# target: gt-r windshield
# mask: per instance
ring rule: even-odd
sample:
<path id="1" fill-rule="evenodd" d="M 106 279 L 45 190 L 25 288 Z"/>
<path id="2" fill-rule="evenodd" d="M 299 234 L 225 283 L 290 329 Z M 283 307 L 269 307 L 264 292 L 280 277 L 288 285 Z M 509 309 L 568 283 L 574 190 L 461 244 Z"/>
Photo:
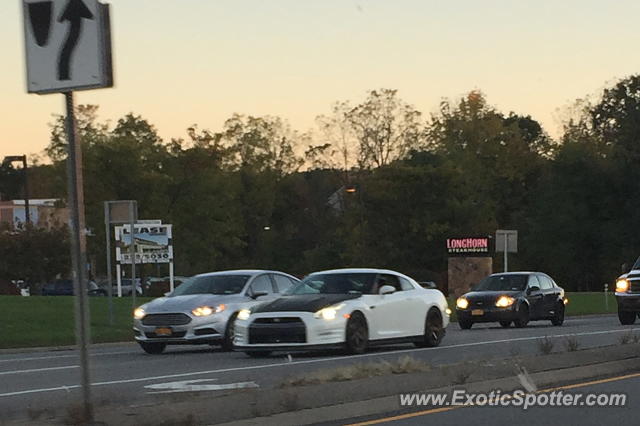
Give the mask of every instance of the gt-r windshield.
<path id="1" fill-rule="evenodd" d="M 521 291 L 525 289 L 527 282 L 527 275 L 523 274 L 516 274 L 512 275 L 495 275 L 484 278 L 474 289 L 474 291 Z"/>
<path id="2" fill-rule="evenodd" d="M 299 283 L 286 291 L 285 295 L 324 294 L 370 294 L 376 277 L 375 273 L 337 273 L 333 274 L 313 274 L 307 277 Z"/>
<path id="3" fill-rule="evenodd" d="M 184 295 L 203 294 L 210 294 L 223 295 L 240 293 L 251 275 L 213 275 L 211 276 L 197 276 L 189 279 L 178 287 L 171 293 L 171 297 Z"/>

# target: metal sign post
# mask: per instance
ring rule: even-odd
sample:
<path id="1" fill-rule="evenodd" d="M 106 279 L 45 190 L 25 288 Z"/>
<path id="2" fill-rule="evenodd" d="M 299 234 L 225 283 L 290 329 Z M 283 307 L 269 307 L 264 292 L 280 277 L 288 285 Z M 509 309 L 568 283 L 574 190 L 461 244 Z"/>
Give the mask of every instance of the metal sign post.
<path id="1" fill-rule="evenodd" d="M 137 308 L 135 303 L 137 290 L 136 281 L 136 270 L 135 266 L 136 262 L 135 237 L 135 223 L 137 218 L 133 203 L 131 203 L 129 209 L 129 216 L 130 220 L 129 224 L 130 228 L 130 244 L 131 268 L 131 283 L 132 309 Z"/>
<path id="2" fill-rule="evenodd" d="M 508 272 L 508 253 L 518 253 L 518 246 L 517 242 L 518 238 L 518 230 L 496 230 L 496 243 L 495 248 L 497 252 L 504 251 L 504 256 L 503 260 L 504 264 L 504 272 Z"/>
<path id="3" fill-rule="evenodd" d="M 83 423 L 89 424 L 93 423 L 93 411 L 91 403 L 88 348 L 90 332 L 87 277 L 86 235 L 82 172 L 82 156 L 80 143 L 77 133 L 74 106 L 73 91 L 105 87 L 111 87 L 113 83 L 112 72 L 109 6 L 94 0 L 22 0 L 27 83 L 27 92 L 32 93 L 64 93 L 66 110 L 66 134 L 68 141 L 67 169 L 68 173 L 68 201 L 70 213 L 71 252 L 75 298 L 76 339 L 80 354 L 81 381 L 83 402 Z"/>
<path id="4" fill-rule="evenodd" d="M 111 261 L 111 245 L 110 226 L 111 222 L 110 207 L 109 202 L 105 202 L 104 205 L 105 227 L 106 251 L 106 260 L 107 280 L 108 308 L 109 324 L 114 325 L 113 300 L 112 278 Z"/>
<path id="5" fill-rule="evenodd" d="M 76 124 L 75 119 L 73 93 L 68 91 L 65 95 L 66 113 L 66 128 L 68 143 L 67 172 L 68 178 L 68 201 L 70 209 L 72 262 L 73 272 L 76 340 L 79 349 L 81 373 L 81 383 L 83 391 L 83 399 L 84 419 L 89 421 L 93 419 L 93 411 L 91 402 L 88 346 L 90 339 L 90 332 L 89 311 L 87 289 L 86 235 L 82 171 L 82 154 L 80 145 L 76 138 Z"/>

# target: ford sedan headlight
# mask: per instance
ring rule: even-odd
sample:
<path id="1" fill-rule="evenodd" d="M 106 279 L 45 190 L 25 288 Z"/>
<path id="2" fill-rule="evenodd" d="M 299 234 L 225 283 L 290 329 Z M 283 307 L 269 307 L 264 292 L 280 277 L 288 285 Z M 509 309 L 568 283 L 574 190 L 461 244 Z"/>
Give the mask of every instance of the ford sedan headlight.
<path id="1" fill-rule="evenodd" d="M 466 298 L 462 297 L 461 297 L 457 299 L 456 303 L 456 307 L 463 310 L 468 308 L 469 304 L 468 300 Z"/>
<path id="2" fill-rule="evenodd" d="M 237 316 L 237 319 L 242 320 L 248 320 L 251 314 L 251 311 L 248 309 L 243 309 L 241 310 L 240 310 Z"/>
<path id="3" fill-rule="evenodd" d="M 344 307 L 344 304 L 339 304 L 341 305 L 332 306 L 321 309 L 314 314 L 314 317 L 318 319 L 323 318 L 321 319 L 328 320 L 334 320 L 336 317 L 338 311 L 343 307 Z"/>
<path id="4" fill-rule="evenodd" d="M 629 289 L 630 285 L 628 280 L 626 279 L 618 279 L 616 283 L 616 292 L 627 292 Z"/>
<path id="5" fill-rule="evenodd" d="M 495 304 L 496 307 L 505 308 L 511 306 L 515 301 L 516 300 L 512 297 L 508 296 L 500 296 L 497 300 Z"/>
<path id="6" fill-rule="evenodd" d="M 146 314 L 145 310 L 141 307 L 139 307 L 135 309 L 133 313 L 134 318 L 138 320 L 142 319 L 145 315 Z"/>
<path id="7" fill-rule="evenodd" d="M 201 306 L 196 308 L 192 310 L 192 314 L 198 317 L 211 315 L 215 313 L 219 313 L 225 310 L 226 306 L 223 304 L 221 304 L 214 307 L 206 306 Z"/>

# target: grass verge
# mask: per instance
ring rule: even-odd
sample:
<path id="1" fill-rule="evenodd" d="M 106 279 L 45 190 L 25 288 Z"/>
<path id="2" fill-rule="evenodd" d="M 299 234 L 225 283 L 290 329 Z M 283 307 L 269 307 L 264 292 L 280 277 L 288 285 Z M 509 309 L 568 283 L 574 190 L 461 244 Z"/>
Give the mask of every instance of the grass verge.
<path id="1" fill-rule="evenodd" d="M 0 296 L 0 310 L 3 320 L 0 326 L 0 348 L 6 348 L 73 345 L 75 341 L 74 318 L 74 301 L 72 296 L 39 296 L 35 297 Z M 108 305 L 108 299 L 103 297 L 90 297 L 91 339 L 93 343 L 128 341 L 132 341 L 132 298 L 113 298 L 114 316 L 114 325 L 109 324 Z M 149 300 L 149 298 L 136 298 L 137 304 L 141 304 Z"/>
<path id="2" fill-rule="evenodd" d="M 75 341 L 74 326 L 74 302 L 71 296 L 36 296 L 32 297 L 0 296 L 0 310 L 3 320 L 0 324 L 0 349 L 7 348 L 74 345 Z M 108 299 L 101 297 L 91 297 L 90 302 L 91 324 L 91 338 L 94 343 L 132 341 L 132 298 L 114 298 L 114 325 L 109 325 L 108 308 Z M 613 313 L 617 310 L 614 294 L 607 294 L 607 308 L 604 293 L 566 293 L 569 300 L 566 315 L 579 315 Z M 455 299 L 449 298 L 449 306 L 453 309 L 452 321 L 456 321 L 455 312 Z M 151 298 L 136 298 L 138 306 Z"/>

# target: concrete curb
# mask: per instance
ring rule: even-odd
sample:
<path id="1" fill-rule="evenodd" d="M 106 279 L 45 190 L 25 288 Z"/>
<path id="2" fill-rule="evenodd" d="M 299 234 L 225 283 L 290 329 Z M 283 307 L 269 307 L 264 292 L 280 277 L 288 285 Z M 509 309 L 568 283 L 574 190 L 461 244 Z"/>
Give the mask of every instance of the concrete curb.
<path id="1" fill-rule="evenodd" d="M 325 422 L 397 412 L 401 410 L 412 411 L 406 407 L 401 407 L 398 395 L 394 395 L 367 400 L 284 413 L 273 415 L 219 424 L 219 426 L 287 426 L 308 425 Z M 601 378 L 634 371 L 640 371 L 640 357 L 632 360 L 614 361 L 601 364 L 595 366 L 577 367 L 554 371 L 548 371 L 531 374 L 530 377 L 540 390 L 568 383 L 577 383 L 583 380 Z M 516 377 L 505 378 L 471 383 L 466 386 L 458 386 L 430 389 L 428 393 L 448 393 L 457 389 L 464 389 L 470 393 L 488 392 L 499 389 L 504 392 L 511 392 L 523 388 Z M 427 408 L 425 407 L 414 407 L 414 411 Z"/>

